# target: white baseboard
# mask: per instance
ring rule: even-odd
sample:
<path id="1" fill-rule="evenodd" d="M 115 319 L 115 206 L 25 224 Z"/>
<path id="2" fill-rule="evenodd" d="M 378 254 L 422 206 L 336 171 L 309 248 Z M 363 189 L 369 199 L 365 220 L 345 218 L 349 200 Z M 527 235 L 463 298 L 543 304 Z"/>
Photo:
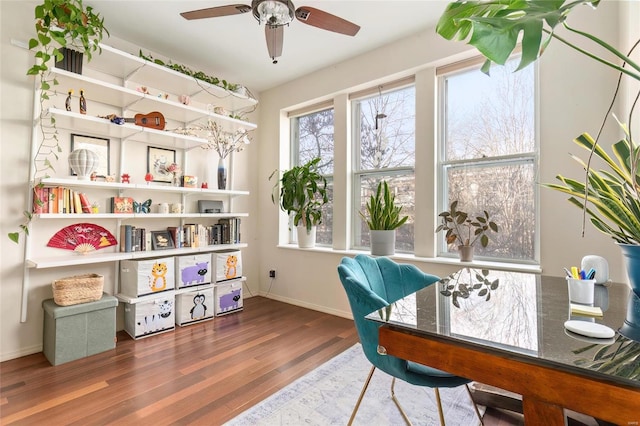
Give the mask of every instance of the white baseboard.
<path id="1" fill-rule="evenodd" d="M 318 305 L 295 299 L 293 299 L 263 292 L 259 292 L 259 296 L 279 301 L 293 305 L 302 307 L 321 312 L 336 316 L 342 317 L 348 319 L 353 319 L 352 313 L 349 311 L 343 311 L 330 308 L 324 306 Z"/>
<path id="2" fill-rule="evenodd" d="M 0 362 L 2 362 L 29 355 L 41 352 L 43 351 L 43 347 L 41 344 L 25 348 L 22 348 L 16 351 L 12 352 L 0 353 Z"/>

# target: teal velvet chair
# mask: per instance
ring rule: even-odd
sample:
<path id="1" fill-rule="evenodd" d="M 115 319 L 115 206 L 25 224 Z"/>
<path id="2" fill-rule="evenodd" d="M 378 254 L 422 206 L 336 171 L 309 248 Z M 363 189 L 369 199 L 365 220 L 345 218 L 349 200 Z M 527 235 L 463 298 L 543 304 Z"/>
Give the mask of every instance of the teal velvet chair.
<path id="1" fill-rule="evenodd" d="M 468 386 L 469 380 L 423 365 L 388 355 L 378 354 L 378 330 L 381 323 L 365 320 L 365 316 L 439 280 L 437 276 L 426 274 L 413 265 L 407 264 L 399 264 L 386 257 L 373 258 L 365 255 L 358 255 L 354 258 L 343 258 L 338 268 L 338 274 L 348 297 L 356 327 L 364 353 L 372 365 L 371 369 L 349 420 L 349 426 L 353 422 L 376 367 L 393 377 L 391 384 L 391 396 L 407 424 L 411 423 L 395 395 L 394 388 L 396 377 L 413 385 L 430 387 L 434 389 L 438 406 L 440 421 L 444 426 L 444 418 L 438 388 L 465 385 L 471 397 Z M 477 407 L 473 404 L 481 424 L 482 420 Z"/>

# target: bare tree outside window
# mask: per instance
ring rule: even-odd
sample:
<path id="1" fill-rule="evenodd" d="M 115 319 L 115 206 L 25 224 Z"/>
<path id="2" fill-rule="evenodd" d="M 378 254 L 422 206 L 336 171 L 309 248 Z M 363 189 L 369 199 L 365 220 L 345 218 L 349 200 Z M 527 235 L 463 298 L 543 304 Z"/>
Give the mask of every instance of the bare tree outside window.
<path id="1" fill-rule="evenodd" d="M 536 202 L 535 179 L 537 167 L 536 158 L 537 145 L 535 140 L 534 91 L 534 67 L 514 72 L 519 60 L 511 60 L 503 67 L 492 66 L 490 78 L 476 68 L 440 77 L 447 90 L 443 90 L 445 122 L 442 145 L 442 162 L 444 190 L 440 212 L 454 200 L 459 200 L 459 208 L 475 215 L 487 210 L 500 228 L 500 232 L 493 235 L 488 248 L 476 247 L 476 255 L 494 258 L 518 260 L 535 260 Z M 446 247 L 441 238 L 441 253 L 455 252 L 456 247 Z"/>
<path id="2" fill-rule="evenodd" d="M 409 216 L 408 221 L 396 231 L 396 250 L 404 252 L 412 252 L 414 248 L 415 190 L 414 168 L 415 162 L 415 86 L 409 86 L 404 88 L 353 101 L 354 120 L 353 124 L 354 134 L 353 140 L 360 155 L 354 157 L 354 180 L 353 221 L 353 247 L 360 249 L 370 247 L 368 226 L 359 216 L 358 211 L 363 211 L 367 200 L 376 190 L 378 183 L 382 180 L 387 180 L 390 188 L 395 194 L 396 202 L 403 206 L 403 215 Z"/>
<path id="3" fill-rule="evenodd" d="M 334 109 L 324 110 L 293 118 L 291 122 L 292 130 L 292 144 L 294 155 L 293 163 L 298 166 L 320 156 L 319 171 L 327 180 L 327 194 L 330 201 L 322 207 L 322 222 L 316 229 L 316 245 L 332 245 L 333 203 L 334 134 Z"/>

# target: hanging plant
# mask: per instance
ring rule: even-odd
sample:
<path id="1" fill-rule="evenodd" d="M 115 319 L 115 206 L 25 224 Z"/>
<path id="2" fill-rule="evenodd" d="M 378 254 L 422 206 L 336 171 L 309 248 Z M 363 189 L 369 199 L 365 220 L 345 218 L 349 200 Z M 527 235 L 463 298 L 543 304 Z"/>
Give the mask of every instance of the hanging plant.
<path id="1" fill-rule="evenodd" d="M 59 83 L 51 74 L 50 69 L 51 61 L 63 61 L 63 47 L 82 52 L 87 56 L 87 60 L 91 60 L 93 52 L 100 51 L 100 43 L 104 34 L 109 34 L 100 15 L 94 12 L 91 6 L 84 6 L 82 0 L 46 0 L 41 4 L 37 5 L 34 9 L 36 37 L 29 40 L 29 49 L 35 52 L 35 64 L 27 71 L 27 75 L 35 75 L 39 82 L 38 88 L 40 92 L 40 115 L 39 124 L 42 135 L 42 139 L 33 158 L 34 177 L 53 168 L 50 158 L 52 155 L 56 159 L 62 150 L 58 141 L 58 134 L 54 117 L 49 116 L 45 104 L 55 92 L 55 86 Z M 20 225 L 20 231 L 9 233 L 9 238 L 17 243 L 19 239 L 19 233 L 23 232 L 28 236 L 28 226 L 32 218 L 31 212 L 25 211 L 26 222 Z M 41 205 L 43 201 L 34 196 L 34 204 Z"/>

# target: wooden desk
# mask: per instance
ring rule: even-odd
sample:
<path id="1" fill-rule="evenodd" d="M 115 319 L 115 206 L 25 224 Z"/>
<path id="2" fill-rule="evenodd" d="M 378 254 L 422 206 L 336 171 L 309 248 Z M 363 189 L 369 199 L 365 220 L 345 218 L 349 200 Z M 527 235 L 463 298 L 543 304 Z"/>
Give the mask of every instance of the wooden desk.
<path id="1" fill-rule="evenodd" d="M 500 286 L 493 290 L 489 302 L 473 293 L 468 299 L 459 300 L 460 308 L 454 307 L 450 298 L 439 293 L 449 284 L 437 283 L 395 303 L 389 321 L 382 324 L 379 330 L 379 343 L 388 354 L 441 369 L 445 371 L 522 395 L 525 423 L 533 425 L 566 425 L 563 407 L 620 425 L 638 425 L 640 421 L 640 380 L 598 369 L 595 364 L 576 362 L 598 351 L 612 350 L 619 345 L 628 345 L 627 352 L 631 360 L 640 361 L 640 344 L 618 334 L 617 341 L 606 344 L 591 344 L 565 332 L 563 324 L 570 314 L 564 279 L 548 277 L 523 277 L 530 274 L 502 274 L 492 273 L 500 276 Z M 457 327 L 454 323 L 467 315 L 477 318 L 477 308 L 483 316 L 503 305 L 510 309 L 502 315 L 506 318 L 516 316 L 510 326 L 517 327 L 520 320 L 518 311 L 527 312 L 528 299 L 534 300 L 536 323 L 534 337 L 518 344 L 500 340 L 505 336 L 487 338 L 481 329 L 477 334 L 465 332 L 464 327 Z M 631 296 L 626 285 L 615 285 L 606 290 L 607 296 L 604 319 L 598 320 L 617 330 L 625 320 L 627 301 Z M 526 308 L 518 309 L 513 302 L 504 303 L 508 293 L 517 294 L 531 293 L 531 296 L 520 296 L 518 302 Z M 534 291 L 521 293 L 513 289 L 532 279 Z M 496 323 L 488 329 L 501 327 L 499 334 L 510 335 L 508 327 Z M 366 318 L 381 323 L 377 311 Z"/>

